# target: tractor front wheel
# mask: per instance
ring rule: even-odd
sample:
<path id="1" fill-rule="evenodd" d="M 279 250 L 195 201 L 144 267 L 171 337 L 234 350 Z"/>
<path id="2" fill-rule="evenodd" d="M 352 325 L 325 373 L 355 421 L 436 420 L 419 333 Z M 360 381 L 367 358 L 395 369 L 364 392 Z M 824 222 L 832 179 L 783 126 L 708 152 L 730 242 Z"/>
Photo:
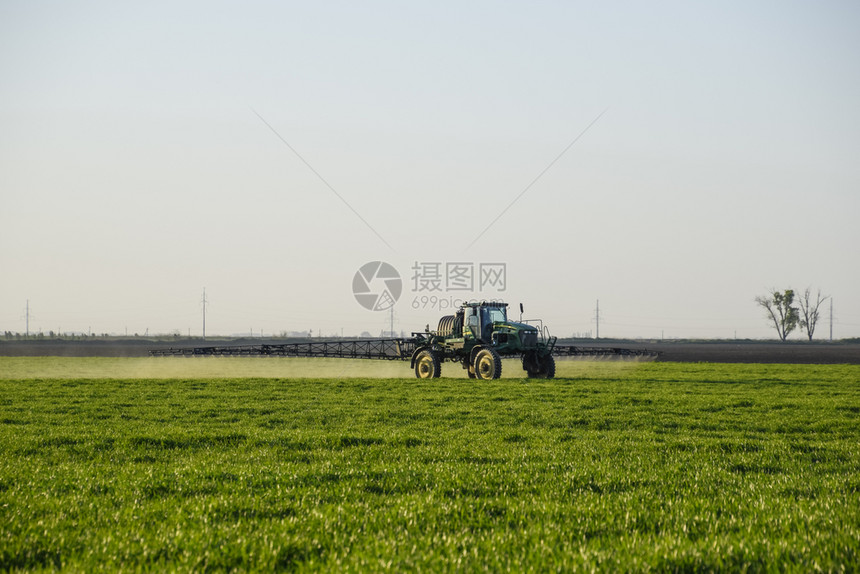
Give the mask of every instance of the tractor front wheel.
<path id="1" fill-rule="evenodd" d="M 428 350 L 423 350 L 418 355 L 415 362 L 415 371 L 416 377 L 421 379 L 438 378 L 441 374 L 441 363 L 438 355 L 432 351 Z"/>
<path id="2" fill-rule="evenodd" d="M 540 368 L 538 375 L 540 378 L 551 379 L 555 377 L 556 371 L 556 364 L 554 358 L 550 353 L 539 360 Z"/>
<path id="3" fill-rule="evenodd" d="M 502 363 L 501 358 L 497 352 L 492 349 L 486 348 L 479 350 L 475 357 L 474 366 L 475 375 L 477 379 L 484 380 L 497 379 L 501 377 L 502 369 Z"/>
<path id="4" fill-rule="evenodd" d="M 523 356 L 523 367 L 527 372 L 528 378 L 539 378 L 550 379 L 554 378 L 556 371 L 556 366 L 554 358 L 551 354 L 546 355 L 542 357 L 533 354 L 528 356 Z"/>

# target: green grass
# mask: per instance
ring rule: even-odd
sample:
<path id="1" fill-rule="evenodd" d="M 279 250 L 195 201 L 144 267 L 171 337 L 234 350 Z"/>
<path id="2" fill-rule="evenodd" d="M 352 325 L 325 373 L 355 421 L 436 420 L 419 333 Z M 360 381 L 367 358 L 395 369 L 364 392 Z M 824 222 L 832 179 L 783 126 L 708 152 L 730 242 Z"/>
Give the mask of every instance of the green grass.
<path id="1" fill-rule="evenodd" d="M 134 379 L 40 378 L 39 368 L 2 359 L 0 374 L 0 570 L 325 570 L 710 571 L 857 571 L 860 563 L 860 366 L 621 364 L 564 364 L 565 378 L 547 381 L 508 380 L 479 382 L 457 379 L 401 379 L 335 378 L 322 379 L 224 378 Z"/>

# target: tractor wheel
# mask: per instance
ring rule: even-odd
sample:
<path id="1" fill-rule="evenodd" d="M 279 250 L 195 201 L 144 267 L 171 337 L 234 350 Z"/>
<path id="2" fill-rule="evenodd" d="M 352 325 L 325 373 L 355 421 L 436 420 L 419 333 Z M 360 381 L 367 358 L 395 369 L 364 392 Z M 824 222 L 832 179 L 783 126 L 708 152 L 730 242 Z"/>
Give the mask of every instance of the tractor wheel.
<path id="1" fill-rule="evenodd" d="M 483 380 L 496 379 L 500 378 L 502 371 L 502 365 L 501 358 L 495 350 L 487 348 L 480 350 L 475 357 L 474 368 L 477 379 Z"/>
<path id="2" fill-rule="evenodd" d="M 422 350 L 416 358 L 415 367 L 415 371 L 416 377 L 421 379 L 438 378 L 441 373 L 441 365 L 439 357 L 437 354 L 429 350 Z"/>
<path id="3" fill-rule="evenodd" d="M 530 357 L 531 361 L 527 361 L 525 356 L 523 360 L 523 367 L 527 372 L 528 378 L 539 378 L 550 379 L 554 378 L 556 371 L 556 365 L 553 355 L 547 355 L 543 357 Z"/>
<path id="4" fill-rule="evenodd" d="M 469 379 L 475 379 L 476 377 L 476 376 L 475 372 L 470 369 L 467 369 L 467 374 Z"/>
<path id="5" fill-rule="evenodd" d="M 539 366 L 537 354 L 533 352 L 523 354 L 522 359 L 522 367 L 527 373 L 527 378 L 534 378 L 538 377 Z"/>
<path id="6" fill-rule="evenodd" d="M 556 365 L 554 357 L 550 354 L 544 357 L 539 361 L 541 366 L 539 374 L 540 378 L 550 379 L 554 378 L 556 373 Z"/>

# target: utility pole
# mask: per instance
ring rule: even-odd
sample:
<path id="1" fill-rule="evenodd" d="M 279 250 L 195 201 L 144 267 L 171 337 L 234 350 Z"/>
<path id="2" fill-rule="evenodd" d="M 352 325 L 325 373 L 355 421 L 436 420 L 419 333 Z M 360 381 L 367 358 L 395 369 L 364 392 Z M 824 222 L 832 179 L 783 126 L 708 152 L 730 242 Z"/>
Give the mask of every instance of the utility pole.
<path id="1" fill-rule="evenodd" d="M 206 305 L 207 303 L 205 286 L 203 292 L 202 302 L 203 306 L 203 312 L 202 333 L 202 337 L 204 341 L 206 337 Z"/>
<path id="2" fill-rule="evenodd" d="M 595 315 L 596 331 L 596 339 L 599 339 L 599 323 L 600 319 L 599 304 L 599 298 L 596 303 Z"/>
<path id="3" fill-rule="evenodd" d="M 25 317 L 26 331 L 26 336 L 28 339 L 29 335 L 29 300 L 27 300 L 26 303 Z"/>
<path id="4" fill-rule="evenodd" d="M 830 335 L 829 339 L 831 343 L 833 340 L 833 300 L 831 297 L 830 308 L 830 318 L 829 316 L 830 322 Z"/>

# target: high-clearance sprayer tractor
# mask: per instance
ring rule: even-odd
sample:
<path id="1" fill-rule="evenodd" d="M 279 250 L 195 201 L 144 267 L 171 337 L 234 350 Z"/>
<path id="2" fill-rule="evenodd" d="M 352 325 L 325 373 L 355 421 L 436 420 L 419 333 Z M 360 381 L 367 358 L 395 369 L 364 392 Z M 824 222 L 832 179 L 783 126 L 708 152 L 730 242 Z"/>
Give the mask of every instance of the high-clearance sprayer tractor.
<path id="1" fill-rule="evenodd" d="M 557 338 L 547 336 L 545 331 L 527 323 L 508 321 L 506 303 L 484 302 L 463 304 L 455 315 L 442 317 L 435 332 L 416 333 L 417 345 L 411 359 L 417 378 L 434 378 L 440 376 L 442 362 L 448 360 L 461 363 L 471 379 L 498 379 L 502 370 L 501 356 L 521 356 L 523 368 L 529 377 L 552 378 L 555 374 L 555 363 L 552 353 Z"/>
<path id="2" fill-rule="evenodd" d="M 435 331 L 431 331 L 428 325 L 424 332 L 413 332 L 411 338 L 360 339 L 235 346 L 155 349 L 149 352 L 154 356 L 254 356 L 321 357 L 409 360 L 417 378 L 436 378 L 440 376 L 442 363 L 448 361 L 460 363 L 472 379 L 498 379 L 502 374 L 502 357 L 520 357 L 524 370 L 529 378 L 554 378 L 556 369 L 554 356 L 655 357 L 656 352 L 635 349 L 595 347 L 557 346 L 557 337 L 551 336 L 541 320 L 513 321 L 507 317 L 507 303 L 483 301 L 463 304 L 455 314 L 442 317 Z"/>

